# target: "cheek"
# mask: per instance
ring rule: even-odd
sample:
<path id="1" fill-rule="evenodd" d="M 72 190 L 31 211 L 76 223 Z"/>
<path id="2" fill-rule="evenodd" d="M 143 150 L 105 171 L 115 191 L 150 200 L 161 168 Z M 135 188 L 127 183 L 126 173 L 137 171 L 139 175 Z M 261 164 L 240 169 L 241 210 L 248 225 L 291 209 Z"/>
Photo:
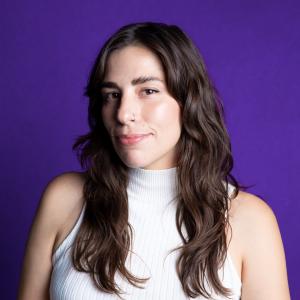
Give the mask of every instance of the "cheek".
<path id="1" fill-rule="evenodd" d="M 155 106 L 153 106 L 147 110 L 145 116 L 148 116 L 148 121 L 155 126 L 157 126 L 163 128 L 167 126 L 171 126 L 178 125 L 176 124 L 180 122 L 180 109 L 178 104 L 176 103 L 170 103 L 166 102 L 168 103 L 161 103 Z"/>
<path id="2" fill-rule="evenodd" d="M 100 111 L 100 115 L 103 121 L 103 123 L 106 129 L 107 129 L 107 131 L 110 126 L 112 117 L 111 119 L 111 110 L 107 108 L 102 108 L 101 113 Z"/>

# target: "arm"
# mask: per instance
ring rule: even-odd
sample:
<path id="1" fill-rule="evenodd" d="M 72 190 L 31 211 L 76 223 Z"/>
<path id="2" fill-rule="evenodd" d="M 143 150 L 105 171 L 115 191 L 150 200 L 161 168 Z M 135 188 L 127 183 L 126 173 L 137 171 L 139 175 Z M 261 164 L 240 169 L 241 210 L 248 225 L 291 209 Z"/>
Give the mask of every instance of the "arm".
<path id="1" fill-rule="evenodd" d="M 18 300 L 27 300 L 25 299 L 36 300 L 49 299 L 49 286 L 52 267 L 52 260 L 51 262 L 53 248 L 58 232 L 64 225 L 66 220 L 75 206 L 80 202 L 75 200 L 80 199 L 80 183 L 78 175 L 74 173 L 66 173 L 56 177 L 49 182 L 43 193 L 31 227 L 26 246 L 21 275 L 18 294 Z"/>
<path id="2" fill-rule="evenodd" d="M 239 211 L 238 215 L 240 227 L 240 239 L 242 243 L 243 268 L 242 273 L 242 300 L 264 300 L 268 299 L 277 300 L 290 300 L 287 274 L 285 256 L 282 240 L 276 218 L 270 207 L 261 199 L 249 193 L 243 193 L 244 197 L 239 202 Z"/>

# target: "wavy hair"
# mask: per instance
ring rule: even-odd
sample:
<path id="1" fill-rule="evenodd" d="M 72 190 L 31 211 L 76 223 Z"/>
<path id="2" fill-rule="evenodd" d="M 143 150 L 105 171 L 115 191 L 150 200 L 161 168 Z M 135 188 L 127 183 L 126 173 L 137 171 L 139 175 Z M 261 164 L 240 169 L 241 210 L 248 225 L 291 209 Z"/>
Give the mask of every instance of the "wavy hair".
<path id="1" fill-rule="evenodd" d="M 180 250 L 176 263 L 176 270 L 186 295 L 193 298 L 201 295 L 208 299 L 211 295 L 203 283 L 207 279 L 216 293 L 229 297 L 231 290 L 223 286 L 218 276 L 218 270 L 224 263 L 227 251 L 226 234 L 230 227 L 227 214 L 229 206 L 228 182 L 235 186 L 234 198 L 242 187 L 230 173 L 233 167 L 233 161 L 229 136 L 224 123 L 224 109 L 217 91 L 210 79 L 201 55 L 191 40 L 178 26 L 152 22 L 129 24 L 120 28 L 105 42 L 98 55 L 91 71 L 85 93 L 89 100 L 88 113 L 89 132 L 78 137 L 73 146 L 86 177 L 83 192 L 86 204 L 85 214 L 72 251 L 72 261 L 75 268 L 80 271 L 89 273 L 99 290 L 115 294 L 121 298 L 122 291 L 116 283 L 114 278 L 117 271 L 132 285 L 143 289 L 142 283 L 146 282 L 149 278 L 138 278 L 126 268 L 125 263 L 132 242 L 132 228 L 128 221 L 128 198 L 127 194 L 128 168 L 117 155 L 101 118 L 102 100 L 99 87 L 104 79 L 108 58 L 113 51 L 131 45 L 146 47 L 158 57 L 163 67 L 168 92 L 181 106 L 182 129 L 178 145 L 177 177 L 178 181 L 177 193 L 176 226 L 182 240 L 182 245 L 174 250 Z M 182 232 L 185 228 L 187 235 Z"/>

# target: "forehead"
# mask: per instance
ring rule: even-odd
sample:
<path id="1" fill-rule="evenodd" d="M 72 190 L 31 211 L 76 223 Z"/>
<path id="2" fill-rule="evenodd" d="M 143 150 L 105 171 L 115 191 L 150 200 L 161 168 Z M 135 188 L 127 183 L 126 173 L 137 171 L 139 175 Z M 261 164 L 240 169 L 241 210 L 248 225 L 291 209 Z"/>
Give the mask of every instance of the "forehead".
<path id="1" fill-rule="evenodd" d="M 152 76 L 159 77 L 164 81 L 164 73 L 162 65 L 158 57 L 152 51 L 145 47 L 139 46 L 126 46 L 126 47 L 113 51 L 110 55 L 107 61 L 105 79 L 110 80 L 127 77 L 128 79 L 132 79 L 133 77 L 146 76 Z"/>

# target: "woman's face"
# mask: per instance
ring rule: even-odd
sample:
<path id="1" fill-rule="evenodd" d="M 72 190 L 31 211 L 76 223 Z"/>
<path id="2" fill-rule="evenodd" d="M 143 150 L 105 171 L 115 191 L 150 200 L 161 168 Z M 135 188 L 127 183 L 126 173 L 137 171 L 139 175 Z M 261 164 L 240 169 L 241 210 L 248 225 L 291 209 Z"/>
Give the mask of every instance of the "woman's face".
<path id="1" fill-rule="evenodd" d="M 179 139 L 181 131 L 180 109 L 179 105 L 176 101 L 167 91 L 163 69 L 159 60 L 151 51 L 144 47 L 140 46 L 126 46 L 128 47 L 113 51 L 109 57 L 104 81 L 101 87 L 101 92 L 104 102 L 102 109 L 102 116 L 104 124 L 111 138 L 115 150 L 126 166 L 134 168 L 140 167 L 146 169 L 164 169 L 176 166 L 176 154 L 175 147 Z"/>

